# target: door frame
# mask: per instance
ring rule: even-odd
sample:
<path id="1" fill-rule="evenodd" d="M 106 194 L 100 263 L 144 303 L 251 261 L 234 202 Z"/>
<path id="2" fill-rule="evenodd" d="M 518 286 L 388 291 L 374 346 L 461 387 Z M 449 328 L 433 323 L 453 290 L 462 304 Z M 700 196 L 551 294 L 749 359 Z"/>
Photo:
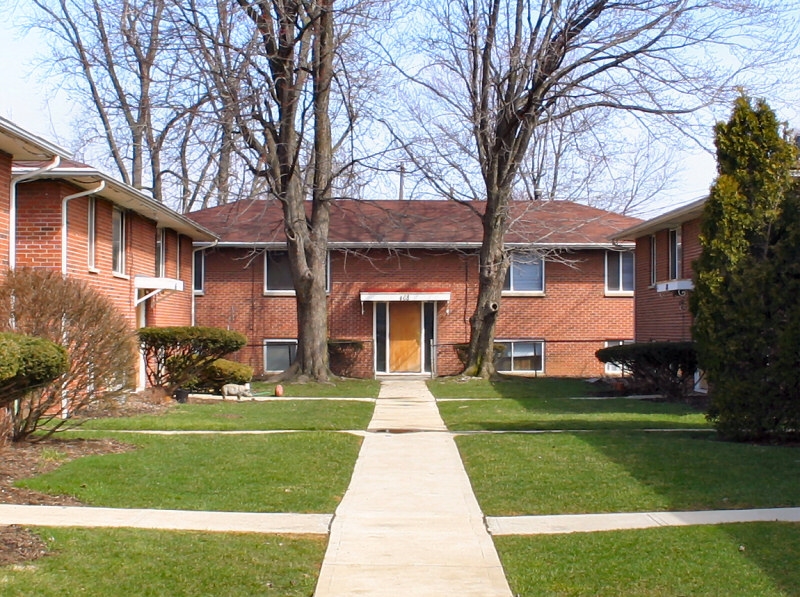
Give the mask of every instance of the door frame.
<path id="1" fill-rule="evenodd" d="M 432 316 L 429 321 L 432 328 L 430 336 L 435 344 L 438 333 L 438 301 L 411 301 L 419 306 L 420 314 L 420 372 L 396 372 L 390 371 L 391 356 L 390 352 L 391 348 L 390 340 L 391 330 L 391 304 L 398 301 L 373 301 L 373 341 L 374 345 L 373 356 L 373 370 L 376 375 L 430 375 L 433 361 L 430 357 L 431 348 L 426 341 L 426 312 L 425 305 L 432 305 Z M 382 338 L 378 338 L 378 305 L 384 305 L 386 316 L 385 334 Z M 383 341 L 386 365 L 384 370 L 378 369 L 378 345 Z"/>

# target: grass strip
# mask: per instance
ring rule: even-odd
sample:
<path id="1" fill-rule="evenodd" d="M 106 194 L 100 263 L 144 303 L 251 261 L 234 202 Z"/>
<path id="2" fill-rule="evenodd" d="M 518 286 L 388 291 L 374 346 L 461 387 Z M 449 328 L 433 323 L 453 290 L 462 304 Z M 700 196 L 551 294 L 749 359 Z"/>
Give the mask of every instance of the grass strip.
<path id="1" fill-rule="evenodd" d="M 741 597 L 783 597 L 800 595 L 800 568 L 797 563 L 800 552 L 800 525 L 787 523 L 748 523 L 734 525 L 652 529 L 549 536 L 497 537 L 495 542 L 514 595 L 529 597 L 545 595 L 552 597 L 670 597 L 685 595 Z"/>
<path id="2" fill-rule="evenodd" d="M 117 435 L 113 437 L 137 445 L 140 449 L 128 453 L 85 457 L 65 464 L 55 471 L 17 483 L 45 493 L 73 495 L 87 505 L 108 507 L 263 512 L 331 513 L 335 510 L 348 485 L 361 442 L 360 438 L 345 434 L 310 432 L 248 436 L 165 436 Z"/>
<path id="3" fill-rule="evenodd" d="M 536 435 L 515 434 L 460 436 L 456 440 L 477 497 L 485 514 L 493 516 L 516 515 L 757 508 L 800 506 L 799 448 L 728 443 L 719 441 L 707 433 L 676 432 L 667 434 L 639 432 L 601 431 L 597 432 Z"/>
<path id="4" fill-rule="evenodd" d="M 369 402 L 316 400 L 310 401 L 294 400 L 270 402 L 212 402 L 205 404 L 178 404 L 164 414 L 127 417 L 113 417 L 88 420 L 80 426 L 85 429 L 116 430 L 194 430 L 217 431 L 248 430 L 334 430 L 365 429 L 372 415 L 374 404 Z"/>
<path id="5" fill-rule="evenodd" d="M 279 595 L 283 597 L 305 597 L 312 594 L 324 554 L 326 539 L 252 534 L 220 534 L 121 529 L 53 529 L 37 529 L 52 551 L 50 555 L 20 567 L 0 568 L 0 592 L 5 596 L 69 597 L 73 596 L 94 597 L 141 597 L 218 595 L 249 597 L 253 595 Z"/>
<path id="6" fill-rule="evenodd" d="M 563 398 L 591 396 L 598 388 L 582 379 L 574 378 L 545 377 L 535 378 L 507 376 L 492 380 L 449 378 L 431 380 L 427 382 L 429 389 L 436 398 L 496 398 L 519 399 L 544 398 Z"/>
<path id="7" fill-rule="evenodd" d="M 341 397 L 364 398 L 377 398 L 380 388 L 380 381 L 373 379 L 339 379 L 326 383 L 311 382 L 299 383 L 294 382 L 288 383 L 281 383 L 284 389 L 284 395 L 290 397 Z M 257 395 L 268 396 L 273 396 L 277 383 L 267 382 L 253 382 L 251 386 L 253 393 Z"/>

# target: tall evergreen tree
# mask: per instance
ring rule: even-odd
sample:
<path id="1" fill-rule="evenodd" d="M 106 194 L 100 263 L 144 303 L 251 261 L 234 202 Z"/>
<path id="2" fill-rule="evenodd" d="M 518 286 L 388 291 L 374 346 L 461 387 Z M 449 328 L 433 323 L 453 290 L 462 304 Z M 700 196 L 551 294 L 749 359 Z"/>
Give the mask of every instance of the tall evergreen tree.
<path id="1" fill-rule="evenodd" d="M 718 174 L 705 207 L 701 236 L 702 255 L 695 264 L 695 286 L 691 306 L 695 318 L 693 331 L 701 367 L 705 370 L 711 389 L 712 404 L 709 415 L 723 436 L 740 440 L 759 440 L 784 437 L 799 430 L 786 425 L 787 395 L 780 377 L 784 359 L 780 349 L 790 319 L 800 314 L 796 308 L 787 310 L 786 280 L 782 261 L 793 253 L 789 246 L 792 215 L 784 213 L 792 185 L 791 169 L 795 163 L 794 147 L 782 138 L 779 123 L 774 113 L 762 99 L 753 106 L 747 97 L 742 96 L 736 100 L 730 121 L 715 126 Z"/>

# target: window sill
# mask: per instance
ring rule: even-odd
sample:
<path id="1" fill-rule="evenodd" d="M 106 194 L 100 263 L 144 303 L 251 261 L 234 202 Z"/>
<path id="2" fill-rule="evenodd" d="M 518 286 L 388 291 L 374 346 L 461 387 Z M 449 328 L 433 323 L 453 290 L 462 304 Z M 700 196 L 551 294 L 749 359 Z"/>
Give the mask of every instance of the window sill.
<path id="1" fill-rule="evenodd" d="M 263 296 L 280 297 L 294 297 L 297 293 L 293 290 L 263 290 Z"/>
<path id="2" fill-rule="evenodd" d="M 129 275 L 122 273 L 116 272 L 112 272 L 112 276 L 115 278 L 129 280 L 131 279 Z"/>
<path id="3" fill-rule="evenodd" d="M 546 293 L 543 291 L 511 291 L 505 290 L 501 292 L 501 296 L 508 297 L 545 297 Z"/>
<path id="4" fill-rule="evenodd" d="M 88 267 L 90 268 L 87 268 L 88 273 L 93 274 L 100 274 L 101 272 L 102 271 L 97 268 L 93 267 Z"/>
<path id="5" fill-rule="evenodd" d="M 634 291 L 610 291 L 606 290 L 604 295 L 607 297 L 634 297 Z"/>
<path id="6" fill-rule="evenodd" d="M 201 290 L 193 290 L 194 297 L 195 296 L 204 296 L 205 294 L 205 292 Z"/>

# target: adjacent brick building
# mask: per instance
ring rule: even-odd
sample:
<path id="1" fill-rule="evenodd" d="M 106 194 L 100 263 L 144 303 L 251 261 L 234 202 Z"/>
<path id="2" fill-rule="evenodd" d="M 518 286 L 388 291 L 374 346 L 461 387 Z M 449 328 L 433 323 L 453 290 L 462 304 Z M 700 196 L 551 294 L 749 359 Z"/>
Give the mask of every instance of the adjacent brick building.
<path id="1" fill-rule="evenodd" d="M 469 319 L 474 308 L 478 286 L 478 251 L 481 241 L 481 202 L 470 204 L 441 201 L 361 201 L 339 200 L 332 202 L 329 250 L 329 336 L 331 340 L 354 341 L 361 348 L 346 373 L 362 377 L 397 374 L 455 374 L 461 369 L 454 347 L 469 340 Z M 574 203 L 529 201 L 513 204 L 507 246 L 515 252 L 495 336 L 507 350 L 498 362 L 498 369 L 529 374 L 583 376 L 601 375 L 605 370 L 593 355 L 599 347 L 633 338 L 634 261 L 631 243 L 611 243 L 609 236 L 637 224 L 639 220 Z M 249 337 L 249 346 L 237 356 L 262 375 L 282 370 L 293 360 L 297 333 L 295 300 L 286 259 L 281 206 L 277 200 L 245 201 L 192 213 L 188 216 L 221 237 L 213 247 L 198 244 L 195 285 L 195 323 L 234 329 Z"/>
<path id="2" fill-rule="evenodd" d="M 692 317 L 689 308 L 689 296 L 693 288 L 693 263 L 700 255 L 700 225 L 705 198 L 666 213 L 627 229 L 611 237 L 619 241 L 636 242 L 636 278 L 634 315 L 635 327 L 634 339 L 638 342 L 663 341 L 691 341 Z"/>

